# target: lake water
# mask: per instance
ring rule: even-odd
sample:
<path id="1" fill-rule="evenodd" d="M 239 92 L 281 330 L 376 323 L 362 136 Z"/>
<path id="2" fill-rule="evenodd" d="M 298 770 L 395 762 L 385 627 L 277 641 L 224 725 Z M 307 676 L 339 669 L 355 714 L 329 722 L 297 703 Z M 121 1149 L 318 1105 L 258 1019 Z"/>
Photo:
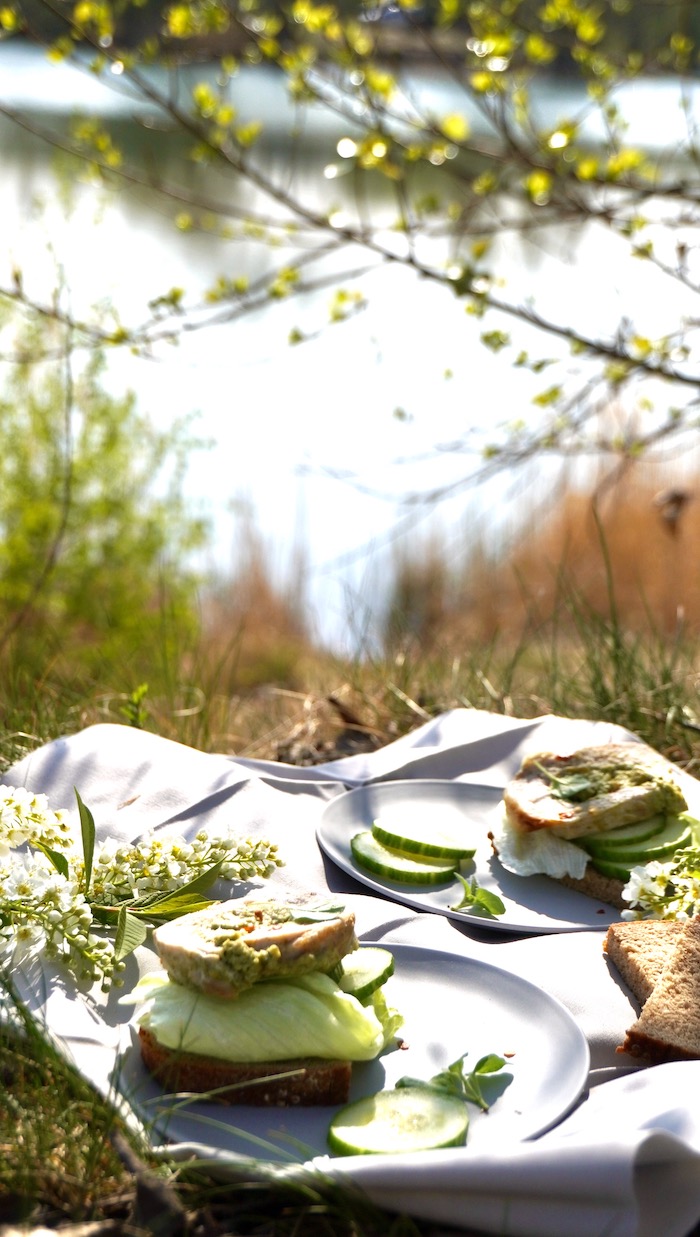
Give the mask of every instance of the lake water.
<path id="1" fill-rule="evenodd" d="M 111 358 L 108 381 L 116 392 L 129 387 L 157 423 L 197 410 L 199 431 L 217 445 L 191 462 L 186 486 L 193 506 L 211 516 L 214 533 L 211 561 L 222 570 L 235 569 L 245 511 L 252 514 L 280 580 L 286 579 L 299 546 L 309 560 L 309 609 L 319 637 L 349 649 L 369 632 L 384 603 L 397 522 L 416 540 L 437 529 L 456 562 L 480 527 L 490 530 L 516 519 L 523 492 L 533 501 L 532 473 L 497 478 L 483 488 L 469 483 L 479 448 L 499 423 L 529 415 L 532 395 L 543 383 L 483 349 L 478 338 L 482 325 L 467 317 L 461 302 L 397 266 L 378 269 L 356 282 L 368 299 L 368 309 L 342 325 L 324 329 L 330 291 L 281 302 L 234 325 L 209 326 L 147 360 L 120 353 Z M 28 291 L 48 300 L 60 266 L 75 313 L 111 300 L 127 324 L 142 320 L 148 299 L 179 284 L 199 296 L 221 271 L 260 272 L 263 259 L 255 246 L 176 231 L 165 208 L 143 192 L 127 189 L 104 202 L 95 188 L 77 186 L 69 215 L 57 193 L 48 148 L 7 121 L 0 121 L 0 195 L 4 236 L 0 281 L 4 284 L 13 263 L 22 268 Z M 554 314 L 564 298 L 579 324 L 595 334 L 614 329 L 621 312 L 633 304 L 641 313 L 640 331 L 652 337 L 666 327 L 667 297 L 648 295 L 653 284 L 642 264 L 621 264 L 621 242 L 602 229 L 563 230 L 532 243 L 502 242 L 498 257 L 514 294 L 524 300 L 536 290 L 538 309 Z M 18 43 L 0 44 L 0 105 L 26 109 L 35 124 L 52 124 L 75 109 L 116 119 L 132 142 L 134 99 L 103 87 L 90 73 L 46 65 L 40 51 Z M 638 83 L 629 97 L 630 141 L 665 148 L 682 139 L 684 122 L 675 82 Z M 264 119 L 270 159 L 282 167 L 288 154 L 289 107 L 279 78 L 257 70 L 234 85 L 241 115 Z M 295 166 L 296 181 L 318 201 L 342 197 L 343 185 L 322 175 L 344 130 L 326 115 L 315 111 L 306 122 L 303 160 Z M 575 103 L 559 83 L 548 83 L 536 100 L 540 113 L 556 123 Z M 451 101 L 446 83 L 415 80 L 415 94 L 428 92 L 437 111 L 446 111 Z M 455 492 L 436 509 L 420 501 L 406 508 L 403 497 L 447 487 Z M 167 180 L 169 140 L 161 134 L 152 149 Z M 298 327 L 314 338 L 299 347 L 288 345 L 289 330 Z M 211 192 L 224 191 L 212 173 Z M 553 356 L 551 343 L 539 349 Z"/>

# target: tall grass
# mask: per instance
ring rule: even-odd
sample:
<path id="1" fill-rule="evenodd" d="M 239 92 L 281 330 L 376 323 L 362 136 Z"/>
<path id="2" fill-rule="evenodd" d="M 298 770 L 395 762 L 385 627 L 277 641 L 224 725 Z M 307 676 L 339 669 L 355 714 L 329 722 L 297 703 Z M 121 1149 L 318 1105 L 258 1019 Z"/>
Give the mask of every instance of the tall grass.
<path id="1" fill-rule="evenodd" d="M 116 1214 L 127 1215 L 130 1180 L 113 1142 L 116 1137 L 124 1136 L 124 1124 L 111 1104 L 97 1095 L 75 1068 L 71 1066 L 18 1002 L 8 980 L 0 985 L 0 1223 L 26 1223 L 51 1225 L 64 1220 L 105 1219 Z"/>
<path id="2" fill-rule="evenodd" d="M 547 620 L 564 623 L 570 593 L 601 614 L 609 614 L 613 604 L 626 628 L 642 631 L 652 628 L 667 637 L 700 631 L 700 574 L 694 569 L 700 554 L 700 475 L 677 478 L 667 470 L 640 464 L 634 472 L 622 475 L 615 484 L 583 487 L 563 484 L 558 490 L 524 495 L 507 536 L 502 529 L 498 540 L 473 533 L 463 537 L 465 550 L 455 566 L 438 536 L 408 550 L 401 546 L 395 565 L 395 584 L 384 638 L 409 637 L 443 647 L 464 643 L 518 638 L 534 623 L 538 628 Z"/>
<path id="3" fill-rule="evenodd" d="M 472 707 L 528 717 L 551 712 L 620 721 L 686 763 L 692 762 L 700 708 L 697 685 L 700 626 L 700 502 L 689 501 L 673 526 L 655 500 L 665 478 L 643 474 L 597 503 L 595 493 L 567 490 L 545 519 L 526 509 L 508 547 L 497 550 L 477 541 L 457 569 L 434 539 L 420 557 L 415 548 L 397 561 L 376 652 L 350 658 L 315 645 L 306 625 L 303 579 L 276 582 L 263 545 L 252 532 L 237 574 L 202 595 L 198 625 L 183 625 L 164 607 L 150 640 L 117 663 L 92 659 L 87 671 L 68 648 L 63 656 L 28 661 L 12 648 L 0 662 L 0 763 L 5 765 L 47 739 L 99 721 L 135 723 L 204 750 L 312 764 L 335 753 L 384 744 L 437 713 L 455 707 Z"/>
<path id="4" fill-rule="evenodd" d="M 695 766 L 700 703 L 698 696 L 700 637 L 700 515 L 700 478 L 687 477 L 679 487 L 666 472 L 642 467 L 612 488 L 564 489 L 553 504 L 542 511 L 535 501 L 521 508 L 519 521 L 505 549 L 474 540 L 464 561 L 454 568 L 436 540 L 429 543 L 429 555 L 398 557 L 395 603 L 386 632 L 386 648 L 414 697 L 430 709 L 452 697 L 453 702 L 526 716 L 548 712 L 620 722 L 684 763 Z M 439 684 L 437 692 L 425 687 L 427 675 Z"/>

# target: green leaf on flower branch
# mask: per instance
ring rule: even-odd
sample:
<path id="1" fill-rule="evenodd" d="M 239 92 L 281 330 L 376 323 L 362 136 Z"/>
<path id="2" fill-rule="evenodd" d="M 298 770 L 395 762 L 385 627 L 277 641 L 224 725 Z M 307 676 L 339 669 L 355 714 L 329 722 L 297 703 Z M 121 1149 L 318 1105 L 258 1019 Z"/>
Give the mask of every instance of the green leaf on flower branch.
<path id="1" fill-rule="evenodd" d="M 114 945 L 115 957 L 116 961 L 122 960 L 145 942 L 148 930 L 146 925 L 136 916 L 124 906 L 119 913 Z"/>
<path id="2" fill-rule="evenodd" d="M 217 903 L 216 899 L 199 898 L 195 896 L 184 896 L 178 891 L 171 894 L 167 901 L 150 902 L 147 906 L 139 903 L 129 904 L 127 908 L 130 913 L 141 920 L 150 922 L 155 924 L 180 917 L 184 915 L 207 909 Z"/>
<path id="3" fill-rule="evenodd" d="M 214 905 L 217 899 L 210 899 L 200 896 L 217 879 L 224 861 L 220 861 L 215 864 L 186 884 L 176 889 L 162 892 L 152 892 L 116 905 L 92 905 L 93 915 L 100 922 L 107 924 L 113 923 L 116 916 L 120 923 L 122 914 L 126 912 L 133 918 L 141 922 L 154 923 L 176 918 Z"/>
<path id="4" fill-rule="evenodd" d="M 220 860 L 185 884 L 180 886 L 177 890 L 151 895 L 151 905 L 162 905 L 168 903 L 175 898 L 179 899 L 206 891 L 220 875 L 225 860 Z"/>
<path id="5" fill-rule="evenodd" d="M 64 854 L 56 851 L 45 845 L 36 843 L 36 849 L 40 851 L 47 857 L 57 872 L 67 880 L 69 877 L 69 864 Z"/>
<path id="6" fill-rule="evenodd" d="M 93 816 L 89 809 L 82 800 L 77 788 L 74 789 L 78 806 L 81 829 L 84 869 L 84 894 L 87 896 L 90 887 L 95 845 L 95 825 Z"/>

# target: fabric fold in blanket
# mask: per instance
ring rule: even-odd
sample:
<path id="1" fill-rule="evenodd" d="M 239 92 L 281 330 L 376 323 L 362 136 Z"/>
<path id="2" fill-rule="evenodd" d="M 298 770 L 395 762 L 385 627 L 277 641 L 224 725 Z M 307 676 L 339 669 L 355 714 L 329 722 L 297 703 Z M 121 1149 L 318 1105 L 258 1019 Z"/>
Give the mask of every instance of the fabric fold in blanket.
<path id="1" fill-rule="evenodd" d="M 684 1237 L 700 1216 L 700 1127 L 691 1098 L 700 1093 L 700 1061 L 641 1069 L 615 1051 L 636 1014 L 633 999 L 606 963 L 599 930 L 523 936 L 413 910 L 397 901 L 370 893 L 320 852 L 315 832 L 326 804 L 349 788 L 394 779 L 448 779 L 501 788 L 528 750 L 636 738 L 615 725 L 547 717 L 525 720 L 457 708 L 377 751 L 305 768 L 199 752 L 155 735 L 116 724 L 100 724 L 45 745 L 8 770 L 2 781 L 46 794 L 53 809 L 66 809 L 78 830 L 75 787 L 94 815 L 98 837 L 134 841 L 153 831 L 192 837 L 200 829 L 269 839 L 278 845 L 286 864 L 266 882 L 215 891 L 219 897 L 264 891 L 280 899 L 300 893 L 342 893 L 356 912 L 358 934 L 365 941 L 422 946 L 453 954 L 493 964 L 539 986 L 563 1004 L 584 1031 L 591 1052 L 590 1090 L 567 1118 L 537 1140 L 481 1150 L 469 1148 L 404 1157 L 320 1157 L 277 1170 L 290 1175 L 316 1173 L 359 1186 L 380 1206 L 440 1224 L 519 1237 L 657 1237 Z M 41 968 L 22 975 L 22 996 L 94 1084 L 108 1092 L 131 1010 L 119 1006 L 117 994 L 85 998 Z M 166 1149 L 171 1157 L 201 1155 L 234 1180 L 252 1169 L 221 1150 L 214 1126 L 203 1141 L 201 1124 L 194 1124 Z M 128 984 L 155 964 L 153 953 L 143 948 L 129 961 Z"/>

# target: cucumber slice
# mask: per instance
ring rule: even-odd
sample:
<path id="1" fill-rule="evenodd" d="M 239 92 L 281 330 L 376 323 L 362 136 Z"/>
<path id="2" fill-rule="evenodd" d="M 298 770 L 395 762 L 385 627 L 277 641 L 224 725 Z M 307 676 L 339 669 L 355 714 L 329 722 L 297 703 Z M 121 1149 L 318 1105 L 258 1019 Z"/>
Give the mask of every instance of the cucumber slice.
<path id="1" fill-rule="evenodd" d="M 621 847 L 627 849 L 643 844 L 660 834 L 666 826 L 666 818 L 662 813 L 644 821 L 622 826 L 606 833 L 585 836 L 577 839 L 577 843 L 592 856 L 597 855 L 615 858 L 610 852 L 617 851 Z"/>
<path id="2" fill-rule="evenodd" d="M 632 845 L 616 852 L 616 856 L 623 862 L 638 856 L 638 861 L 646 862 L 652 859 L 659 859 L 671 857 L 677 850 L 686 848 L 692 842 L 692 834 L 690 826 L 685 822 L 673 817 L 663 831 L 638 847 Z"/>
<path id="3" fill-rule="evenodd" d="M 384 845 L 403 852 L 434 858 L 453 860 L 457 862 L 475 856 L 476 844 L 468 845 L 463 835 L 441 829 L 435 829 L 423 820 L 413 825 L 409 822 L 402 822 L 400 828 L 391 828 L 376 820 L 372 827 L 372 835 Z"/>
<path id="4" fill-rule="evenodd" d="M 343 958 L 341 975 L 338 982 L 341 989 L 361 1001 L 367 998 L 377 989 L 384 984 L 394 971 L 394 957 L 389 951 L 380 947 L 362 946 Z"/>
<path id="5" fill-rule="evenodd" d="M 364 831 L 350 838 L 351 853 L 358 865 L 373 873 L 399 883 L 432 885 L 450 881 L 453 876 L 456 865 L 454 861 L 426 860 L 386 847 L 376 839 L 370 831 Z"/>
<path id="6" fill-rule="evenodd" d="M 596 857 L 590 860 L 596 870 L 602 875 L 626 883 L 630 878 L 631 867 L 636 866 L 641 866 L 643 861 L 639 861 L 632 863 L 626 867 L 618 862 L 614 862 Z"/>
<path id="7" fill-rule="evenodd" d="M 331 1122 L 328 1135 L 330 1149 L 339 1155 L 412 1152 L 465 1145 L 469 1121 L 467 1106 L 462 1099 L 446 1094 L 440 1094 L 421 1087 L 407 1087 L 383 1092 L 356 1101 L 339 1110 Z"/>
<path id="8" fill-rule="evenodd" d="M 654 860 L 662 861 L 672 858 L 678 850 L 684 849 L 692 843 L 692 832 L 688 823 L 673 817 L 662 831 L 645 842 L 616 848 L 614 852 L 609 852 L 604 855 L 590 855 L 594 866 L 603 871 L 603 862 L 629 869 L 636 866 L 641 866 Z"/>

